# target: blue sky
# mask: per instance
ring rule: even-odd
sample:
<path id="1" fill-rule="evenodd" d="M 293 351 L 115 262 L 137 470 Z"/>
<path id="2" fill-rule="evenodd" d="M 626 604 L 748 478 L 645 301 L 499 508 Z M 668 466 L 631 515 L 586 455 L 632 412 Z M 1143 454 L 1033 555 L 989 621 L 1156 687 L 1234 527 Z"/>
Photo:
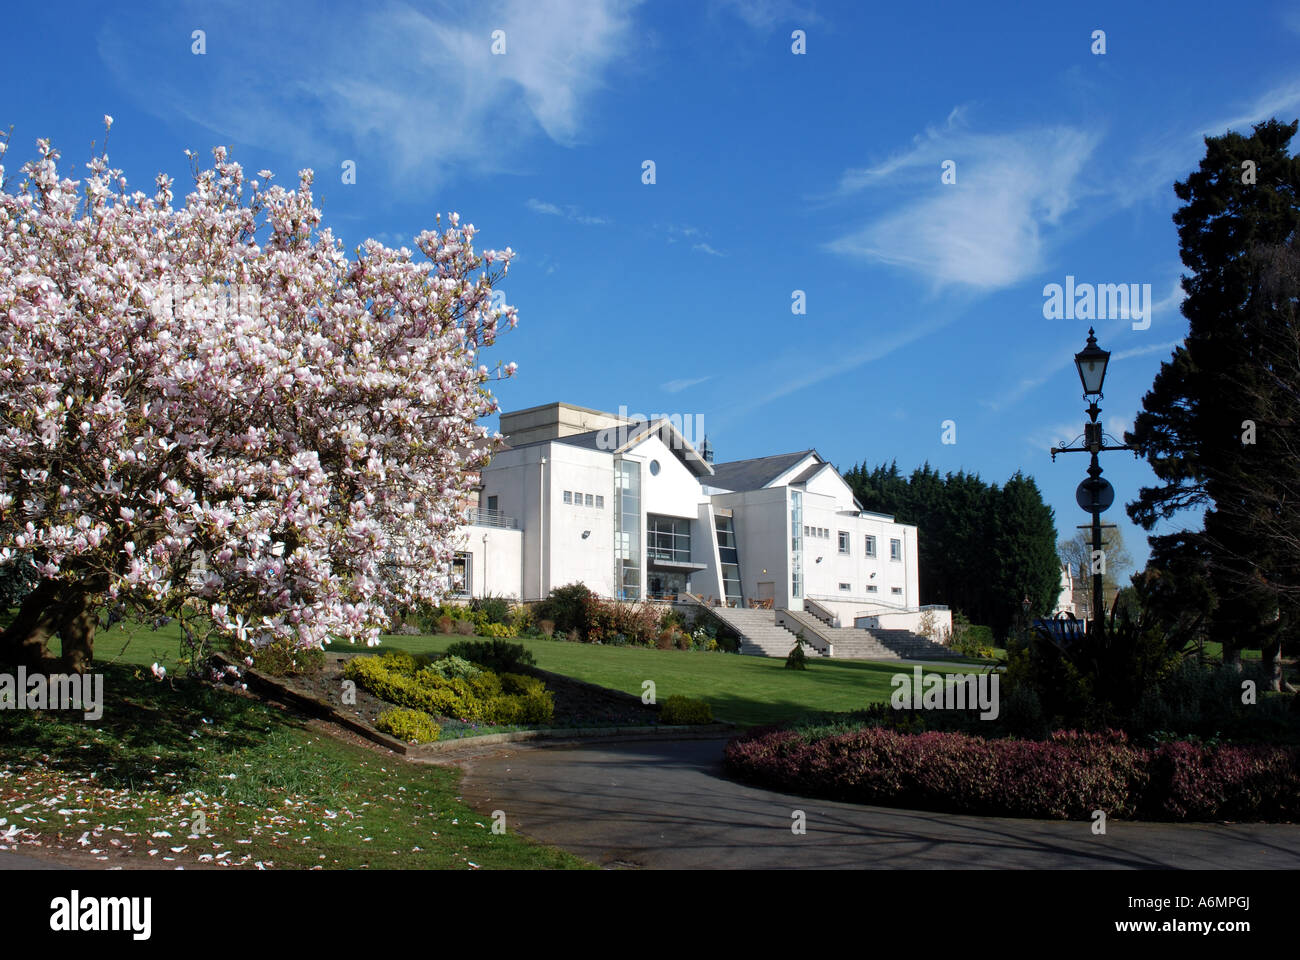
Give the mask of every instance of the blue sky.
<path id="1" fill-rule="evenodd" d="M 35 154 L 34 139 L 50 136 L 69 162 L 83 163 L 111 114 L 110 158 L 143 190 L 160 170 L 188 183 L 184 152 L 226 143 L 248 171 L 269 168 L 288 186 L 299 168 L 315 169 L 318 205 L 349 251 L 367 237 L 400 246 L 450 209 L 477 225 L 480 244 L 519 251 L 504 288 L 521 321 L 491 352 L 521 369 L 498 390 L 504 410 L 560 399 L 601 409 L 702 416 L 719 461 L 814 447 L 843 469 L 860 460 L 972 470 L 998 483 L 1019 468 L 1037 477 L 1064 536 L 1085 519 L 1072 500 L 1086 464 L 1078 454 L 1050 462 L 1047 447 L 1077 435 L 1085 415 L 1071 355 L 1083 346 L 1089 321 L 1043 319 L 1045 283 L 1150 283 L 1155 307 L 1149 330 L 1119 318 L 1096 322 L 1102 346 L 1114 350 L 1102 418 L 1116 436 L 1130 423 L 1161 361 L 1184 334 L 1172 184 L 1199 163 L 1204 135 L 1300 115 L 1300 5 L 1263 2 L 1238 10 L 1207 2 L 1035 5 L 912 4 L 491 0 L 469 3 L 51 4 L 29 7 L 0 67 L 11 169 Z M 1122 503 L 1152 478 L 1146 466 L 1119 452 L 1103 462 Z M 1116 505 L 1105 519 L 1120 522 L 1140 563 L 1146 543 Z M 806 292 L 807 314 L 791 314 L 793 290 Z M 956 421 L 956 444 L 941 443 L 943 420 Z M 1091 53 L 1093 30 L 1105 30 L 1106 54 Z M 793 30 L 806 31 L 806 54 L 791 52 Z M 944 160 L 956 163 L 956 184 L 940 183 Z M 356 162 L 356 184 L 342 184 L 342 163 Z M 192 53 L 192 31 L 204 30 L 206 53 Z M 491 53 L 494 30 L 505 31 L 505 54 Z M 656 183 L 642 183 L 643 161 L 655 161 Z"/>

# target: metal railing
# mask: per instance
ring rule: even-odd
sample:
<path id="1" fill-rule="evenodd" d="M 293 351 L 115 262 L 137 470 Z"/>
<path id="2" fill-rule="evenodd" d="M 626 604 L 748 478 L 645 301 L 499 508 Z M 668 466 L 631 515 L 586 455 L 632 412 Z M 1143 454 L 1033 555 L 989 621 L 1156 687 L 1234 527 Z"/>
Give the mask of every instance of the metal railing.
<path id="1" fill-rule="evenodd" d="M 473 507 L 468 509 L 468 521 L 471 525 L 509 529 L 517 529 L 517 524 L 515 518 L 505 515 L 498 511 Z"/>

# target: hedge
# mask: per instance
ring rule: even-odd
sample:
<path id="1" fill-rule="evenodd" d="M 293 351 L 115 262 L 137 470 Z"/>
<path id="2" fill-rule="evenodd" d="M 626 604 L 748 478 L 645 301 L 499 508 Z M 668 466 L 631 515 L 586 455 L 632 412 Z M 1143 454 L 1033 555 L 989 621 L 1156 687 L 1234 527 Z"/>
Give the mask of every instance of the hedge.
<path id="1" fill-rule="evenodd" d="M 1121 732 L 1085 733 L 1058 731 L 1045 740 L 986 739 L 961 733 L 935 732 L 908 734 L 877 727 L 867 728 L 812 740 L 790 730 L 757 729 L 730 741 L 724 751 L 725 768 L 738 777 L 763 786 L 842 801 L 972 814 L 1086 820 L 1098 809 L 1120 818 L 1172 820 L 1293 820 L 1300 816 L 1300 746 L 1214 746 L 1185 742 L 1164 743 L 1153 749 L 1136 746 Z"/>

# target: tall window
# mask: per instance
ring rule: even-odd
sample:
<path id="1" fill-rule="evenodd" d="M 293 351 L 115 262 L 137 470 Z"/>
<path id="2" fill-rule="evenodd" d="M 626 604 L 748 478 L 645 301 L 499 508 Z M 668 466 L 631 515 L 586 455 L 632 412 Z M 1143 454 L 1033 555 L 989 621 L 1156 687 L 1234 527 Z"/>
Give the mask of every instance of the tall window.
<path id="1" fill-rule="evenodd" d="M 865 535 L 865 546 L 866 550 L 865 554 L 867 558 L 873 558 L 877 556 L 876 537 L 872 535 Z"/>
<path id="2" fill-rule="evenodd" d="M 462 552 L 455 554 L 451 568 L 450 585 L 452 594 L 461 597 L 469 597 L 472 592 L 472 554 Z"/>
<path id="3" fill-rule="evenodd" d="M 650 559 L 689 564 L 691 557 L 690 519 L 650 515 L 647 519 L 647 552 Z"/>
<path id="4" fill-rule="evenodd" d="M 738 560 L 738 551 L 736 543 L 732 518 L 717 515 L 715 521 L 723 583 L 723 591 L 727 601 L 742 601 L 741 582 Z"/>
<path id="5" fill-rule="evenodd" d="M 615 505 L 616 588 L 621 599 L 639 600 L 641 596 L 641 550 L 640 463 L 628 460 L 618 460 L 615 465 L 616 475 Z"/>
<path id="6" fill-rule="evenodd" d="M 802 595 L 802 492 L 791 489 L 791 596 L 798 599 Z"/>
<path id="7" fill-rule="evenodd" d="M 838 531 L 838 552 L 843 555 L 848 555 L 850 552 L 850 536 L 848 532 L 844 531 Z"/>
<path id="8" fill-rule="evenodd" d="M 897 539 L 890 539 L 890 559 L 893 561 L 901 561 L 901 540 Z"/>

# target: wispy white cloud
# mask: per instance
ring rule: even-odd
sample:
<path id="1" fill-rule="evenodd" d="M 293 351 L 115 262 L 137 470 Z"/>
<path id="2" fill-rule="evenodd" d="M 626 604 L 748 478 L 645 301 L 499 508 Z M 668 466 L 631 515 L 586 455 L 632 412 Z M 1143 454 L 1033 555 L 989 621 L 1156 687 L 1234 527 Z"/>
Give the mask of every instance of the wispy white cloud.
<path id="1" fill-rule="evenodd" d="M 1058 447 L 1068 443 L 1082 435 L 1083 417 L 1077 422 L 1062 422 L 1033 430 L 1024 437 L 1025 443 L 1029 446 L 1047 451 L 1054 446 Z"/>
<path id="2" fill-rule="evenodd" d="M 1289 82 L 1270 89 L 1259 95 L 1252 103 L 1230 118 L 1210 124 L 1198 133 L 1202 136 L 1220 136 L 1227 130 L 1231 130 L 1248 135 L 1253 124 L 1275 117 L 1287 119 L 1286 115 L 1300 107 L 1300 77 Z"/>
<path id="3" fill-rule="evenodd" d="M 583 225 L 604 225 L 611 222 L 608 218 L 583 214 L 580 209 L 572 205 L 561 206 L 534 198 L 530 198 L 525 204 L 530 210 L 540 214 L 558 216 Z"/>
<path id="4" fill-rule="evenodd" d="M 547 215 L 563 216 L 564 212 L 556 205 L 535 199 L 529 199 L 525 205 L 531 210 L 535 212 Z"/>
<path id="5" fill-rule="evenodd" d="M 654 224 L 652 230 L 663 235 L 668 244 L 674 244 L 680 241 L 692 241 L 691 246 L 692 251 L 706 255 L 720 257 L 727 255 L 707 241 L 708 232 L 694 225 L 668 223 L 670 224 Z"/>
<path id="6" fill-rule="evenodd" d="M 669 224 L 665 226 L 660 226 L 656 225 L 655 229 L 663 231 L 666 235 L 669 243 L 674 243 L 681 239 L 688 239 L 700 235 L 701 231 L 697 228 L 690 225 Z"/>
<path id="7" fill-rule="evenodd" d="M 666 382 L 660 388 L 670 393 L 677 393 L 711 380 L 711 376 L 702 377 L 689 379 L 678 379 Z"/>
<path id="8" fill-rule="evenodd" d="M 844 350 L 826 349 L 827 362 L 811 365 L 791 366 L 785 358 L 781 358 L 779 370 L 766 375 L 760 373 L 747 377 L 748 382 L 776 384 L 773 388 L 760 393 L 746 391 L 742 401 L 722 411 L 715 421 L 724 423 L 738 419 L 749 412 L 781 398 L 811 387 L 825 380 L 840 376 L 866 364 L 884 359 L 900 349 L 946 326 L 950 321 L 950 317 L 933 315 L 928 318 L 895 330 L 889 335 L 873 338 L 869 347 L 858 350 Z M 812 370 L 795 375 L 795 371 Z"/>
<path id="9" fill-rule="evenodd" d="M 1076 340 L 1068 342 L 1062 341 L 1051 353 L 1032 364 L 1035 376 L 1022 378 L 1013 386 L 994 395 L 980 400 L 981 405 L 995 411 L 1006 409 L 1032 391 L 1050 381 L 1054 381 L 1073 364 L 1073 355 L 1084 345 Z M 1173 332 L 1168 322 L 1171 315 L 1176 315 L 1185 295 L 1180 278 L 1174 280 L 1168 294 L 1150 306 L 1151 329 Z M 1132 331 L 1131 320 L 1110 321 L 1098 321 L 1098 337 L 1103 345 L 1140 332 Z M 1170 349 L 1182 341 L 1169 341 L 1163 338 L 1156 344 L 1144 343 L 1139 346 L 1112 352 L 1111 360 L 1122 360 Z M 1150 334 L 1147 330 L 1140 335 Z"/>
<path id="10" fill-rule="evenodd" d="M 1171 352 L 1176 348 L 1182 345 L 1183 341 L 1172 341 L 1147 345 L 1113 353 L 1110 361 L 1124 360 L 1159 352 Z"/>
<path id="11" fill-rule="evenodd" d="M 813 8 L 796 3 L 791 0 L 713 0 L 712 6 L 715 12 L 722 12 L 736 16 L 753 29 L 766 32 L 779 25 L 789 24 L 796 26 L 802 23 L 816 23 L 822 20 Z"/>
<path id="12" fill-rule="evenodd" d="M 886 201 L 893 204 L 870 218 L 862 227 L 827 244 L 830 250 L 843 256 L 892 265 L 924 277 L 939 287 L 955 286 L 986 292 L 1012 286 L 1041 270 L 1048 233 L 1075 204 L 1082 187 L 1079 179 L 1100 138 L 1097 134 L 1066 126 L 1034 128 L 1007 134 L 974 134 L 964 128 L 963 109 L 957 108 L 942 127 L 929 129 L 917 138 L 910 149 L 872 166 L 847 170 L 840 179 L 838 197 L 842 201 L 860 193 L 888 190 Z M 942 164 L 949 159 L 956 164 L 956 184 L 941 183 Z"/>
<path id="13" fill-rule="evenodd" d="M 1300 76 L 1264 91 L 1247 104 L 1237 107 L 1234 112 L 1190 129 L 1185 126 L 1151 132 L 1134 157 L 1129 171 L 1125 176 L 1113 178 L 1110 187 L 1113 196 L 1122 205 L 1126 206 L 1159 194 L 1168 195 L 1175 181 L 1182 179 L 1196 167 L 1204 154 L 1203 139 L 1208 136 L 1222 136 L 1228 129 L 1248 136 L 1254 124 L 1276 116 L 1284 120 L 1294 119 L 1300 107 Z M 1300 12 L 1295 17 L 1300 22 Z"/>
<path id="14" fill-rule="evenodd" d="M 476 3 L 444 2 L 429 10 L 393 0 L 355 6 L 347 11 L 345 29 L 335 19 L 310 16 L 297 4 L 264 4 L 259 10 L 259 29 L 209 31 L 206 56 L 191 56 L 188 37 L 195 24 L 237 21 L 233 7 L 220 1 L 203 6 L 181 3 L 147 20 L 112 17 L 98 37 L 99 53 L 126 89 L 140 91 L 141 105 L 168 117 L 182 116 L 213 131 L 225 143 L 229 138 L 287 152 L 338 158 L 370 157 L 371 163 L 358 163 L 358 178 L 378 173 L 435 184 L 460 171 L 491 172 L 517 162 L 526 143 L 540 136 L 566 146 L 580 139 L 591 100 L 633 42 L 630 13 L 635 0 L 591 0 L 576 6 L 563 0 L 482 0 Z M 494 56 L 492 30 L 505 31 L 506 53 Z M 142 42 L 157 55 L 140 56 Z"/>

